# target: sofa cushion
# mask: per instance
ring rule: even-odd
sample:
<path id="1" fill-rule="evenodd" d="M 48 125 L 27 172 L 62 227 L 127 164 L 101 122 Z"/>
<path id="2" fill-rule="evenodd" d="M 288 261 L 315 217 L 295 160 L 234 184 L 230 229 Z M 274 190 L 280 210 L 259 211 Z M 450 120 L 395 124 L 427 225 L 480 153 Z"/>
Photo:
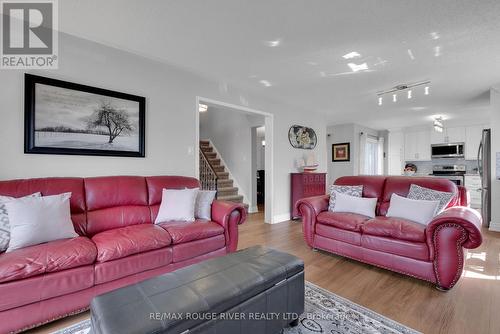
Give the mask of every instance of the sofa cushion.
<path id="1" fill-rule="evenodd" d="M 429 261 L 429 248 L 426 243 L 409 241 L 383 237 L 364 234 L 361 238 L 361 246 L 373 250 L 397 255 L 415 259 L 425 261 Z"/>
<path id="2" fill-rule="evenodd" d="M 69 192 L 72 194 L 70 200 L 71 218 L 76 232 L 80 235 L 85 235 L 86 229 L 86 216 L 84 182 L 82 178 L 39 178 L 37 179 L 26 179 L 16 180 L 0 181 L 0 194 L 4 196 L 21 197 L 29 195 L 34 193 L 39 192 L 44 196 L 56 195 Z"/>
<path id="3" fill-rule="evenodd" d="M 91 264 L 95 261 L 97 252 L 95 245 L 87 237 L 78 237 L 76 238 L 60 240 L 19 249 L 6 253 L 0 255 L 0 283 L 22 279 L 50 272 L 55 272 L 85 265 Z"/>
<path id="4" fill-rule="evenodd" d="M 197 240 L 209 238 L 218 235 L 224 234 L 224 228 L 220 225 L 212 221 L 208 221 L 198 219 L 193 222 L 175 221 L 159 224 L 163 228 L 169 233 L 172 238 L 172 244 L 178 244 Z"/>
<path id="5" fill-rule="evenodd" d="M 26 197 L 6 203 L 6 206 L 9 217 L 10 231 L 11 237 L 6 252 L 10 252 L 25 247 L 53 241 L 77 237 L 71 218 L 70 211 L 70 201 L 71 193 L 62 193 L 64 194 L 39 197 Z"/>
<path id="6" fill-rule="evenodd" d="M 86 265 L 57 272 L 49 272 L 39 275 L 18 280 L 11 281 L 0 284 L 0 312 L 30 304 L 50 299 L 55 297 L 67 295 L 83 290 L 88 289 L 94 286 L 94 265 Z M 24 317 L 28 318 L 30 315 L 25 315 Z"/>
<path id="7" fill-rule="evenodd" d="M 131 255 L 165 247 L 171 244 L 171 237 L 165 230 L 158 226 L 151 224 L 139 224 L 110 230 L 99 233 L 93 236 L 92 240 L 95 244 L 97 248 L 97 261 L 102 262 L 108 261 L 125 257 Z"/>
<path id="8" fill-rule="evenodd" d="M 212 237 L 193 241 L 175 245 L 172 246 L 173 258 L 173 262 L 177 263 L 213 252 L 221 250 L 225 250 L 226 242 L 224 235 L 218 235 Z"/>
<path id="9" fill-rule="evenodd" d="M 104 231 L 145 223 L 151 223 L 151 217 L 150 210 L 148 206 L 148 195 L 145 177 L 135 176 L 110 176 L 108 177 L 100 177 L 86 178 L 84 182 L 85 188 L 85 196 L 87 208 L 87 226 L 86 235 L 91 236 Z"/>
<path id="10" fill-rule="evenodd" d="M 362 197 L 374 198 L 375 197 L 380 199 L 383 193 L 384 185 L 386 180 L 386 176 L 345 176 L 339 178 L 335 180 L 334 185 L 344 186 L 363 185 Z"/>
<path id="11" fill-rule="evenodd" d="M 131 255 L 127 257 L 104 262 L 95 263 L 95 284 L 101 284 L 129 276 L 129 277 L 142 272 L 166 266 L 172 263 L 172 248 L 170 247 L 163 248 Z"/>
<path id="12" fill-rule="evenodd" d="M 316 234 L 320 236 L 329 238 L 359 246 L 361 245 L 361 233 L 359 232 L 351 231 L 334 227 L 330 225 L 316 224 Z"/>
<path id="13" fill-rule="evenodd" d="M 402 240 L 405 240 L 417 242 L 425 242 L 425 225 L 419 224 L 405 219 L 381 216 L 369 220 L 364 223 L 361 228 L 364 235 L 365 234 L 386 237 Z"/>
<path id="14" fill-rule="evenodd" d="M 160 205 L 162 200 L 162 193 L 163 189 L 175 189 L 196 188 L 200 188 L 200 183 L 196 178 L 180 176 L 151 176 L 146 178 L 147 187 L 148 193 L 148 204 L 151 210 L 150 211 L 151 216 L 150 219 L 153 223 L 155 221 L 158 214 Z"/>
<path id="15" fill-rule="evenodd" d="M 346 230 L 355 231 L 360 231 L 363 224 L 371 218 L 365 216 L 353 213 L 341 212 L 335 212 L 325 211 L 320 213 L 317 217 L 317 221 L 322 224 L 329 225 Z"/>
<path id="16" fill-rule="evenodd" d="M 388 177 L 385 184 L 383 195 L 380 199 L 380 205 L 378 215 L 384 216 L 387 212 L 392 194 L 395 193 L 400 196 L 407 197 L 409 193 L 411 185 L 413 184 L 430 189 L 443 192 L 447 192 L 457 194 L 458 192 L 456 184 L 455 184 L 449 180 L 443 178 L 427 177 L 414 177 L 394 176 L 392 177 Z M 458 201 L 458 196 L 454 196 L 448 205 L 448 207 L 457 205 Z"/>

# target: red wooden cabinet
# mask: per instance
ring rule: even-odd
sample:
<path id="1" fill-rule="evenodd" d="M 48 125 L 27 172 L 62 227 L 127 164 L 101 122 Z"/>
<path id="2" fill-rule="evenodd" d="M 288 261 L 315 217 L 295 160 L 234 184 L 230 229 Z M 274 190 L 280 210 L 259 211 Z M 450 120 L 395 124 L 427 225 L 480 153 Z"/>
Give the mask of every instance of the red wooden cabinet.
<path id="1" fill-rule="evenodd" d="M 291 219 L 300 218 L 300 212 L 296 209 L 295 205 L 298 200 L 304 198 L 314 196 L 322 195 L 326 194 L 326 173 L 291 173 Z"/>

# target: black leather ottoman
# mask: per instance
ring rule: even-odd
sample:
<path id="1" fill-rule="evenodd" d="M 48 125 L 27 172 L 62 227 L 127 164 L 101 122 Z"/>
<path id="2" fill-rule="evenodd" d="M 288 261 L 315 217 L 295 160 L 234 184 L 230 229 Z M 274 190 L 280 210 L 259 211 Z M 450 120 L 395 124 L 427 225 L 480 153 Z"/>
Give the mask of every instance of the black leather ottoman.
<path id="1" fill-rule="evenodd" d="M 304 310 L 304 262 L 293 255 L 262 247 L 256 246 L 221 257 L 209 260 L 95 297 L 91 304 L 92 334 L 162 333 L 265 334 L 279 334 L 285 326 L 297 324 L 298 317 Z"/>

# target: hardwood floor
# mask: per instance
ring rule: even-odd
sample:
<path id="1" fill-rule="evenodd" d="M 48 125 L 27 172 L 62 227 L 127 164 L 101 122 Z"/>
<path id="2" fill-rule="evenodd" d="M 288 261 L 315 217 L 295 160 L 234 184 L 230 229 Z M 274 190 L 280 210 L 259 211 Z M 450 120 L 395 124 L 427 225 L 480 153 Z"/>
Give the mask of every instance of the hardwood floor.
<path id="1" fill-rule="evenodd" d="M 363 306 L 424 333 L 500 333 L 500 234 L 484 230 L 484 243 L 479 249 L 469 250 L 462 278 L 454 288 L 447 292 L 439 292 L 430 284 L 395 273 L 322 252 L 314 252 L 307 247 L 303 239 L 300 221 L 294 221 L 271 225 L 263 223 L 263 213 L 251 214 L 246 224 L 240 226 L 240 249 L 259 244 L 282 250 L 304 259 L 307 280 Z M 64 319 L 31 331 L 31 333 L 49 333 L 89 317 L 87 313 Z"/>

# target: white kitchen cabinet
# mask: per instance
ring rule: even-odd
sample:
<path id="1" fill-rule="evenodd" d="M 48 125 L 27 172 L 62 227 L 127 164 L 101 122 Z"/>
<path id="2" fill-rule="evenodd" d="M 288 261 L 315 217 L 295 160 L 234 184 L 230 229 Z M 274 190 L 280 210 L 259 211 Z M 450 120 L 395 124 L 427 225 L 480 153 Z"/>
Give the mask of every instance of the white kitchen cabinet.
<path id="1" fill-rule="evenodd" d="M 403 171 L 404 167 L 404 142 L 405 140 L 403 132 L 398 130 L 399 131 L 389 131 L 388 138 L 388 175 L 401 175 Z"/>
<path id="2" fill-rule="evenodd" d="M 406 132 L 404 138 L 404 156 L 406 161 L 413 161 L 417 160 L 417 137 L 416 132 Z"/>
<path id="3" fill-rule="evenodd" d="M 479 209 L 481 208 L 481 202 L 482 188 L 481 179 L 479 175 L 465 175 L 465 184 L 464 184 L 470 195 L 470 205 L 472 208 Z"/>
<path id="4" fill-rule="evenodd" d="M 430 136 L 430 140 L 431 144 L 453 143 L 462 142 L 466 142 L 466 131 L 465 127 L 447 127 L 443 129 L 443 132 L 439 132 L 432 130 Z"/>
<path id="5" fill-rule="evenodd" d="M 417 134 L 417 149 L 418 159 L 422 161 L 427 161 L 431 160 L 430 134 L 430 130 L 422 130 L 424 131 L 419 131 Z"/>
<path id="6" fill-rule="evenodd" d="M 430 141 L 431 143 L 430 134 L 430 130 L 417 130 L 419 131 L 409 132 L 405 133 L 405 143 L 404 149 L 405 153 L 404 155 L 406 161 L 426 161 L 431 160 Z"/>
<path id="7" fill-rule="evenodd" d="M 430 138 L 431 142 L 431 144 L 440 144 L 445 143 L 445 133 L 444 129 L 443 132 L 438 132 L 434 130 L 431 130 Z"/>
<path id="8" fill-rule="evenodd" d="M 480 142 L 482 138 L 482 131 L 484 127 L 483 125 L 478 125 L 474 126 L 469 126 L 465 128 L 465 133 L 466 137 L 465 142 L 465 158 L 468 160 L 476 160 Z"/>
<path id="9" fill-rule="evenodd" d="M 466 136 L 466 134 L 465 127 L 449 127 L 445 129 L 445 137 L 444 139 L 446 143 L 452 143 L 465 142 Z"/>

